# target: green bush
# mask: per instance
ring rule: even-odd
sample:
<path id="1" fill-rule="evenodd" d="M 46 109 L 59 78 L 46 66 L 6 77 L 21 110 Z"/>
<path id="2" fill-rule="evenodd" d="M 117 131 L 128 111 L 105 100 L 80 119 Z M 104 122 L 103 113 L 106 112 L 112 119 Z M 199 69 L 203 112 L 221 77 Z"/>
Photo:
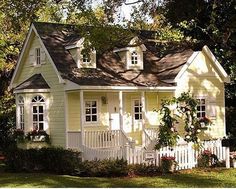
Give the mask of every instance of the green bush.
<path id="1" fill-rule="evenodd" d="M 30 172 L 41 171 L 59 174 L 75 174 L 81 162 L 80 153 L 69 150 L 66 150 L 61 148 L 57 148 L 51 147 L 52 148 L 30 149 L 26 150 L 22 149 L 15 149 L 9 150 L 6 154 L 6 158 L 5 163 L 8 169 L 9 170 L 19 172 L 25 171 Z"/>
<path id="2" fill-rule="evenodd" d="M 212 153 L 208 150 L 204 150 L 200 156 L 199 155 L 198 162 L 198 167 L 214 167 L 218 165 L 219 164 L 220 164 L 218 159 L 216 155 Z"/>
<path id="3" fill-rule="evenodd" d="M 128 168 L 127 161 L 120 159 L 113 160 L 105 159 L 106 160 L 102 160 L 86 161 L 82 162 L 79 169 L 79 176 L 100 177 L 110 177 L 127 176 L 128 174 Z"/>
<path id="4" fill-rule="evenodd" d="M 153 164 L 148 165 L 144 164 L 132 164 L 134 165 L 129 165 L 129 176 L 153 176 L 160 175 L 161 171 L 160 167 L 157 166 Z"/>

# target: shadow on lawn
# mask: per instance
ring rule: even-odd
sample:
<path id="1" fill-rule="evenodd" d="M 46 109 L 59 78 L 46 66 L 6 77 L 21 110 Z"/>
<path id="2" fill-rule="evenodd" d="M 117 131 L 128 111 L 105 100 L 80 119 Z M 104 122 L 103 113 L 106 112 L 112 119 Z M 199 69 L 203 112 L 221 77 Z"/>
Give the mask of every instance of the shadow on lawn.
<path id="1" fill-rule="evenodd" d="M 236 180 L 234 183 L 234 179 L 230 178 L 230 174 L 224 174 L 225 170 L 219 170 L 219 172 L 209 171 L 209 173 L 203 171 L 187 172 L 183 172 L 175 174 L 171 174 L 155 177 L 118 178 L 85 178 L 73 176 L 69 176 L 34 173 L 0 173 L 0 186 L 3 187 L 99 187 L 103 188 L 108 187 L 134 187 L 138 188 L 143 187 L 143 188 L 150 187 L 185 187 L 189 188 L 194 187 L 236 187 Z M 232 172 L 234 176 L 236 172 Z M 217 174 L 221 174 L 218 178 Z"/>

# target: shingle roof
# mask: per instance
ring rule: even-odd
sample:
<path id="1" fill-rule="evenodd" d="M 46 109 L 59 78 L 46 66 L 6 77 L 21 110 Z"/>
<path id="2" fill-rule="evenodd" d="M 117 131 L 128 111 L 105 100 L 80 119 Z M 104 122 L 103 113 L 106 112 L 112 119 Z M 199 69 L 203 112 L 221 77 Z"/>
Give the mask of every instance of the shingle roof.
<path id="1" fill-rule="evenodd" d="M 45 23 L 36 22 L 34 25 L 53 61 L 62 78 L 67 79 L 80 85 L 121 86 L 171 86 L 175 85 L 174 79 L 193 52 L 190 48 L 182 48 L 174 49 L 164 56 L 160 58 L 158 50 L 153 43 L 147 41 L 143 44 L 148 48 L 144 53 L 144 69 L 139 71 L 131 70 L 127 70 L 124 62 L 121 62 L 120 57 L 116 54 L 112 52 L 108 52 L 98 55 L 97 56 L 97 68 L 78 68 L 69 51 L 65 49 L 65 46 L 74 44 L 81 38 L 80 34 L 79 27 L 72 25 Z M 143 39 L 149 37 L 152 32 L 146 31 L 139 32 L 139 37 Z"/>
<path id="2" fill-rule="evenodd" d="M 47 83 L 41 74 L 36 74 L 32 76 L 23 82 L 14 89 L 16 90 L 31 89 L 50 89 L 49 85 Z"/>

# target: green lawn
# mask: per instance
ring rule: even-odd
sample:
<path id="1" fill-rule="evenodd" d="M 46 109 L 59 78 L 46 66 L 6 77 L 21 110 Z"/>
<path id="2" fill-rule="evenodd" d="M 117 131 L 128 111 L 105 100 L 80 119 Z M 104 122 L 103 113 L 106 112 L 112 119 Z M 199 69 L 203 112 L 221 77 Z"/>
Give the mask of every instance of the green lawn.
<path id="1" fill-rule="evenodd" d="M 178 173 L 160 176 L 154 177 L 118 178 L 83 178 L 74 176 L 58 175 L 43 174 L 21 173 L 4 173 L 2 170 L 0 173 L 0 187 L 137 187 L 200 187 L 236 187 L 236 169 L 218 169 L 198 170 L 194 170 L 182 171 Z"/>

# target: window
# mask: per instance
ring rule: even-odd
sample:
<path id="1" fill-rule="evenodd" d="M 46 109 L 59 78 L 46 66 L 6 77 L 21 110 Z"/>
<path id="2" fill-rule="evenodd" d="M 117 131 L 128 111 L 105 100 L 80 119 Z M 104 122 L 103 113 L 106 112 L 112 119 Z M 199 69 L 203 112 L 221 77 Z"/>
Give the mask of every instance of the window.
<path id="1" fill-rule="evenodd" d="M 82 58 L 83 60 L 83 62 L 84 64 L 92 62 L 91 61 L 91 59 L 90 54 L 86 53 L 84 53 Z"/>
<path id="2" fill-rule="evenodd" d="M 36 65 L 40 65 L 41 64 L 40 57 L 40 48 L 36 48 L 35 51 L 35 53 Z"/>
<path id="3" fill-rule="evenodd" d="M 197 110 L 197 116 L 198 118 L 202 118 L 206 116 L 206 100 L 203 98 L 198 98 L 197 101 L 198 101 Z"/>
<path id="4" fill-rule="evenodd" d="M 142 120 L 142 107 L 141 100 L 134 100 L 134 108 L 133 106 L 134 110 L 134 119 L 137 120 Z"/>
<path id="5" fill-rule="evenodd" d="M 138 56 L 137 52 L 133 51 L 135 52 L 132 52 L 131 57 L 131 64 L 133 65 L 137 65 L 138 63 Z"/>
<path id="6" fill-rule="evenodd" d="M 18 119 L 18 124 L 19 126 L 18 127 L 23 130 L 24 130 L 24 100 L 22 96 L 19 96 L 18 101 L 18 113 L 19 111 L 18 116 L 19 116 Z"/>
<path id="7" fill-rule="evenodd" d="M 96 100 L 92 100 L 90 101 L 85 101 L 85 121 L 88 122 L 97 122 L 98 118 L 97 109 L 97 102 Z"/>
<path id="8" fill-rule="evenodd" d="M 32 100 L 32 113 L 33 125 L 33 129 L 36 130 L 44 130 L 45 120 L 45 115 L 44 117 L 45 111 L 45 102 L 43 98 L 44 97 L 37 95 L 39 96 L 35 96 Z"/>

